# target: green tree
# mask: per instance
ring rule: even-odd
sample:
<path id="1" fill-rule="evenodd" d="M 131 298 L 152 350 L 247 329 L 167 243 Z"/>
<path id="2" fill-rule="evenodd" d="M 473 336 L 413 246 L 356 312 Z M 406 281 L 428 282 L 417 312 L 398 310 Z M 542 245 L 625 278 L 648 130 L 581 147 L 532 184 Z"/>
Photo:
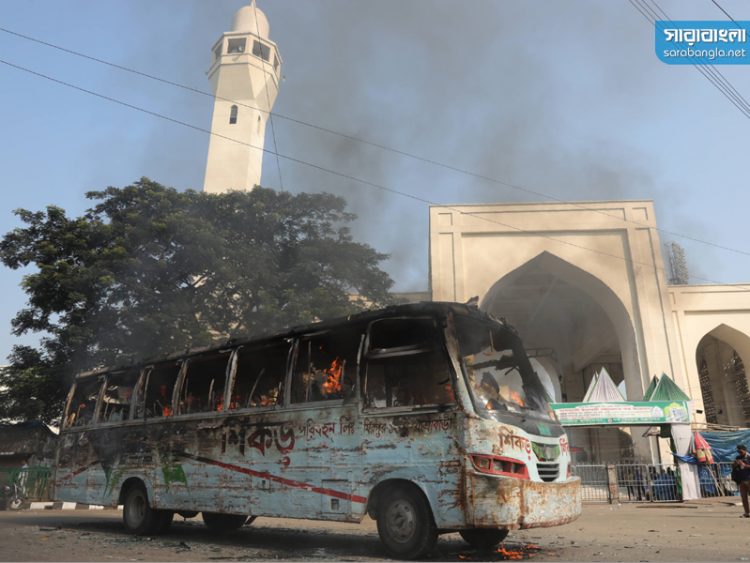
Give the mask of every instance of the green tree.
<path id="1" fill-rule="evenodd" d="M 378 265 L 387 257 L 352 239 L 347 226 L 355 217 L 346 211 L 344 199 L 328 194 L 293 194 L 264 189 L 215 195 L 192 191 L 180 192 L 144 178 L 132 185 L 86 194 L 95 204 L 81 217 L 69 218 L 61 208 L 50 206 L 44 211 L 15 211 L 26 226 L 7 233 L 0 244 L 0 258 L 8 268 L 35 267 L 21 282 L 29 301 L 11 322 L 15 335 L 36 332 L 44 334 L 39 349 L 16 347 L 10 359 L 13 364 L 0 375 L 0 416 L 52 419 L 59 414 L 64 391 L 76 372 L 101 366 L 123 364 L 237 338 L 272 332 L 286 326 L 352 313 L 365 307 L 385 305 L 392 280 Z M 349 295 L 357 294 L 362 298 L 354 302 Z"/>

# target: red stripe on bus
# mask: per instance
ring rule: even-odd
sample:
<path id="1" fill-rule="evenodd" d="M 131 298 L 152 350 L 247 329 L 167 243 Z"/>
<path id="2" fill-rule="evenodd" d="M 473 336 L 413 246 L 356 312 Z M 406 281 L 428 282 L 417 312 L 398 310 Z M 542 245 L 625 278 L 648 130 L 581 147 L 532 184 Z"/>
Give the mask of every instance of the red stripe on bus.
<path id="1" fill-rule="evenodd" d="M 187 453 L 182 451 L 179 455 L 204 463 L 213 465 L 240 473 L 255 477 L 263 478 L 280 483 L 293 488 L 301 489 L 341 499 L 364 504 L 367 500 L 366 497 L 350 494 L 330 489 L 314 486 L 310 484 L 288 479 L 268 473 L 257 471 L 247 468 Z"/>
<path id="2" fill-rule="evenodd" d="M 99 461 L 94 461 L 73 471 L 62 477 L 57 480 L 61 481 L 72 478 L 93 466 L 94 466 L 100 463 Z"/>

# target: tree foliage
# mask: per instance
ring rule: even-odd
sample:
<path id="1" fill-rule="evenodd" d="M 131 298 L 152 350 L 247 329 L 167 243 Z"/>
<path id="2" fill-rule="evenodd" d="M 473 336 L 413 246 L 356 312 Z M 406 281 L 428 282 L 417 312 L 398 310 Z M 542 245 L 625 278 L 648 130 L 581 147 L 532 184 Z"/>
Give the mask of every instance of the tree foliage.
<path id="1" fill-rule="evenodd" d="M 293 194 L 264 189 L 215 195 L 192 191 L 180 192 L 144 178 L 130 186 L 87 193 L 94 204 L 82 217 L 69 218 L 61 208 L 50 206 L 44 211 L 15 211 L 26 226 L 7 233 L 0 244 L 0 258 L 8 268 L 36 267 L 21 283 L 29 301 L 11 322 L 15 335 L 37 332 L 44 334 L 39 349 L 16 347 L 10 359 L 13 365 L 0 376 L 0 384 L 9 387 L 0 393 L 0 416 L 54 418 L 59 412 L 65 387 L 76 372 L 105 365 L 118 365 L 226 340 L 271 332 L 285 326 L 348 313 L 387 302 L 391 279 L 378 266 L 387 257 L 353 240 L 347 226 L 355 217 L 346 211 L 344 199 L 328 194 Z M 357 293 L 362 299 L 353 302 L 350 294 Z"/>

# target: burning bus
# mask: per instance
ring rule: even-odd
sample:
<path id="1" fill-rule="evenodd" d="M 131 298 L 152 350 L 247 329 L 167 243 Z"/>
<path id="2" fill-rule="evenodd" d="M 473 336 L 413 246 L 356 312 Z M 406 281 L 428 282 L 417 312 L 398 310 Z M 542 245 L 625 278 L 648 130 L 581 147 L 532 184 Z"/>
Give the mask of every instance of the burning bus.
<path id="1" fill-rule="evenodd" d="M 145 363 L 79 374 L 69 394 L 59 444 L 54 484 L 57 500 L 123 507 L 123 525 L 134 534 L 154 534 L 167 530 L 175 513 L 190 517 L 200 512 L 208 528 L 227 531 L 248 524 L 257 516 L 360 522 L 366 514 L 376 520 L 379 536 L 390 556 L 415 559 L 429 552 L 440 533 L 457 532 L 474 547 L 493 547 L 505 538 L 509 530 L 569 523 L 581 513 L 579 478 L 571 476 L 571 460 L 567 437 L 550 409 L 545 389 L 532 369 L 520 339 L 512 327 L 470 306 L 450 303 L 421 303 L 397 306 L 298 328 L 284 333 Z"/>

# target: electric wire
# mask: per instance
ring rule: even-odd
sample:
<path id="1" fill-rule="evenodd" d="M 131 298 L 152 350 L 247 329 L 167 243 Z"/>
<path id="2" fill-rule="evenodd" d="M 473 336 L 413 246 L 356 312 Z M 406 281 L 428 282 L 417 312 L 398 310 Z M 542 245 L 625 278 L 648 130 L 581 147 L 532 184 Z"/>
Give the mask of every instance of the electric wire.
<path id="1" fill-rule="evenodd" d="M 591 208 L 576 202 L 571 202 L 531 188 L 492 177 L 403 150 L 338 131 L 277 112 L 273 112 L 239 101 L 219 96 L 196 88 L 102 59 L 5 28 L 0 26 L 0 31 L 36 43 L 79 57 L 197 94 L 209 97 L 215 100 L 225 101 L 267 114 L 270 122 L 272 116 L 292 123 L 373 147 L 407 158 L 511 189 L 555 202 L 570 205 L 581 210 L 597 213 L 604 216 L 640 226 L 656 229 L 660 233 L 741 255 L 750 256 L 750 252 L 716 243 L 660 227 L 655 227 L 640 221 L 619 216 L 600 209 Z M 635 4 L 635 0 L 629 0 L 652 24 L 654 20 L 647 15 Z M 275 126 L 271 126 L 274 145 L 276 150 Z M 277 167 L 282 189 L 281 170 L 278 157 Z"/>
<path id="2" fill-rule="evenodd" d="M 268 115 L 268 120 L 271 130 L 273 146 L 276 153 L 276 163 L 280 189 L 283 190 L 283 181 L 280 160 L 278 153 L 277 140 L 275 128 L 273 120 L 273 114 L 270 110 L 272 106 L 270 99 L 270 95 L 267 87 L 265 87 L 266 101 L 269 108 Z M 258 11 L 256 2 L 253 0 L 251 5 L 254 11 L 256 32 L 256 35 L 260 38 L 260 33 L 258 19 Z M 261 42 L 261 52 L 267 46 L 262 43 Z M 276 52 L 274 56 L 278 57 L 278 52 Z M 270 51 L 269 53 L 269 59 L 270 57 Z"/>
<path id="3" fill-rule="evenodd" d="M 668 275 L 666 269 L 657 265 L 638 261 L 622 256 L 601 250 L 584 246 L 570 241 L 541 233 L 537 231 L 530 231 L 483 215 L 486 211 L 475 213 L 464 211 L 454 206 L 440 204 L 426 198 L 335 170 L 288 155 L 277 153 L 279 158 L 363 185 L 429 205 L 443 208 L 476 219 L 504 227 L 517 232 L 537 236 L 561 244 L 624 262 L 633 266 L 641 266 Z M 160 119 L 204 133 L 222 138 L 254 149 L 273 154 L 272 150 L 256 146 L 241 140 L 217 133 L 210 130 L 124 101 L 50 76 L 0 58 L 0 63 L 15 69 L 55 83 Z M 695 279 L 703 281 L 713 285 L 726 285 L 718 281 L 698 276 L 690 276 Z M 731 284 L 735 288 L 750 292 L 750 287 L 742 284 Z"/>
<path id="4" fill-rule="evenodd" d="M 711 0 L 712 3 L 717 7 L 733 22 L 739 27 L 741 27 L 737 21 L 716 1 L 718 0 Z"/>

